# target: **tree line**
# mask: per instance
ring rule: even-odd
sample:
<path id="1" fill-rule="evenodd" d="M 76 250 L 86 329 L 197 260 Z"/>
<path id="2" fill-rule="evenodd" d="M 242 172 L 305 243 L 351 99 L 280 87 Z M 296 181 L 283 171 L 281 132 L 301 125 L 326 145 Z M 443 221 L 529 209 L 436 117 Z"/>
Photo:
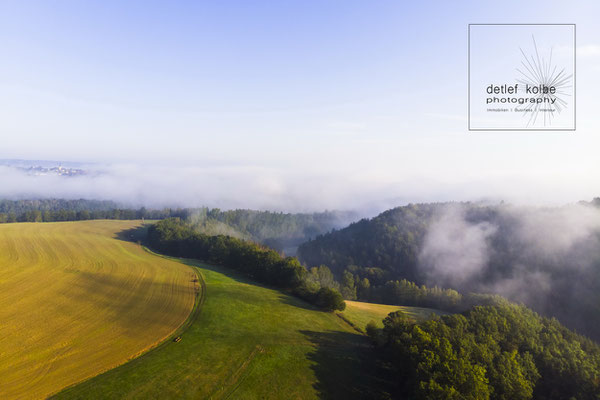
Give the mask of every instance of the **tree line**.
<path id="1" fill-rule="evenodd" d="M 120 220 L 151 219 L 161 219 L 185 215 L 185 210 L 176 209 L 154 210 L 146 210 L 144 207 L 139 209 L 120 209 L 98 210 L 84 210 L 74 211 L 76 210 L 63 209 L 55 211 L 49 210 L 32 210 L 17 214 L 13 212 L 5 213 L 0 213 L 0 223 L 31 222 L 47 222 L 78 221 L 104 219 Z"/>
<path id="2" fill-rule="evenodd" d="M 14 200 L 0 199 L 0 213 L 20 215 L 28 211 L 55 211 L 64 210 L 81 211 L 85 210 L 89 211 L 108 210 L 122 208 L 116 203 L 112 201 L 100 200 L 92 200 L 80 199 L 76 200 L 56 199 L 30 199 Z"/>
<path id="3" fill-rule="evenodd" d="M 174 256 L 196 259 L 234 269 L 257 281 L 271 285 L 284 290 L 328 311 L 345 309 L 345 304 L 341 295 L 335 288 L 321 286 L 307 279 L 308 272 L 295 257 L 283 257 L 276 251 L 256 243 L 224 235 L 211 236 L 198 232 L 189 224 L 179 218 L 169 218 L 152 225 L 148 230 L 148 242 L 151 247 L 162 253 Z"/>
<path id="4" fill-rule="evenodd" d="M 477 305 L 492 305 L 507 304 L 507 300 L 501 296 L 487 293 L 471 293 L 463 294 L 453 289 L 419 285 L 406 279 L 396 280 L 386 280 L 387 275 L 382 269 L 351 266 L 344 270 L 341 280 L 337 280 L 332 271 L 325 264 L 317 267 L 308 268 L 307 281 L 315 283 L 322 287 L 329 287 L 339 290 L 345 300 L 355 300 L 372 303 L 432 308 L 449 312 L 461 312 Z"/>
<path id="5" fill-rule="evenodd" d="M 128 220 L 141 219 L 162 219 L 174 217 L 189 219 L 196 209 L 179 208 L 148 209 L 144 207 L 136 208 L 123 207 L 111 201 L 90 200 L 41 199 L 37 200 L 0 200 L 0 223 L 29 222 L 49 222 L 72 221 L 103 219 Z"/>

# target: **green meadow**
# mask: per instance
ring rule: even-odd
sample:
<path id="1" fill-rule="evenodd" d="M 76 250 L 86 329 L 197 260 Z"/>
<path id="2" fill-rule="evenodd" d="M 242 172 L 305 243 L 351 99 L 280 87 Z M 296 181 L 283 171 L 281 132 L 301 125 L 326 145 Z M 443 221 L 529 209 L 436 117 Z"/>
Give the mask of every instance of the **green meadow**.
<path id="1" fill-rule="evenodd" d="M 368 339 L 335 314 L 323 312 L 296 298 L 275 290 L 255 284 L 226 269 L 185 260 L 181 260 L 196 270 L 201 279 L 203 290 L 201 304 L 192 314 L 189 324 L 178 342 L 170 341 L 137 359 L 57 394 L 54 399 L 94 399 L 117 398 L 134 399 L 197 398 L 226 399 L 251 399 L 382 398 L 387 386 L 373 377 L 378 368 L 372 359 Z"/>

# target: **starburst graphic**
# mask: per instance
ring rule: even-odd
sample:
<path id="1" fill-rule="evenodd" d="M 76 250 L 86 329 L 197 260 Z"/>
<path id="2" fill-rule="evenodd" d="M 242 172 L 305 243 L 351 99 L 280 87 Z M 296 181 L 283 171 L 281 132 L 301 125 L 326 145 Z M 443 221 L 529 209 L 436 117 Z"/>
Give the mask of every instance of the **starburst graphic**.
<path id="1" fill-rule="evenodd" d="M 531 108 L 529 113 L 524 113 L 524 117 L 529 114 L 529 119 L 527 123 L 527 127 L 537 124 L 540 112 L 543 116 L 539 121 L 545 127 L 551 124 L 554 117 L 554 111 L 549 111 L 545 108 L 548 104 L 552 104 L 551 110 L 555 110 L 558 114 L 569 105 L 564 97 L 572 95 L 566 90 L 572 87 L 571 82 L 573 75 L 567 75 L 564 68 L 557 72 L 558 66 L 552 63 L 553 48 L 550 48 L 548 60 L 539 54 L 538 47 L 534 35 L 532 35 L 533 46 L 535 55 L 533 53 L 528 57 L 522 48 L 520 48 L 523 59 L 521 63 L 522 67 L 516 69 L 521 78 L 516 81 L 530 87 L 553 89 L 551 94 L 551 90 L 541 90 L 532 97 L 537 100 Z"/>

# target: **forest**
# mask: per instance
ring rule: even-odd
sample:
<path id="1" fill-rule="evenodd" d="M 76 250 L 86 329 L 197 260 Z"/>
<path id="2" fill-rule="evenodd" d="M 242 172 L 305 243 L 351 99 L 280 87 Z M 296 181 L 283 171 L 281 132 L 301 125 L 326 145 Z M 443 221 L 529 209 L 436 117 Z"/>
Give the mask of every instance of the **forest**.
<path id="1" fill-rule="evenodd" d="M 496 400 L 541 399 L 598 399 L 600 395 L 600 347 L 594 342 L 567 329 L 555 319 L 544 318 L 523 306 L 507 303 L 495 306 L 478 306 L 460 314 L 449 315 L 417 323 L 401 312 L 390 313 L 384 320 L 384 329 L 379 329 L 373 324 L 367 325 L 367 331 L 374 344 L 377 355 L 391 365 L 398 398 L 431 399 L 492 399 Z"/>
<path id="2" fill-rule="evenodd" d="M 499 294 L 517 302 L 522 302 L 543 315 L 556 317 L 569 327 L 596 340 L 600 339 L 600 225 L 600 198 L 592 201 L 560 207 L 517 207 L 503 204 L 495 205 L 483 205 L 472 203 L 446 203 L 409 205 L 389 210 L 372 219 L 364 219 L 345 228 L 322 235 L 301 245 L 297 254 L 300 260 L 307 265 L 327 265 L 338 280 L 354 281 L 357 299 L 394 304 L 398 301 L 392 293 L 397 281 L 407 280 L 432 287 L 450 288 L 465 293 L 477 292 Z"/>

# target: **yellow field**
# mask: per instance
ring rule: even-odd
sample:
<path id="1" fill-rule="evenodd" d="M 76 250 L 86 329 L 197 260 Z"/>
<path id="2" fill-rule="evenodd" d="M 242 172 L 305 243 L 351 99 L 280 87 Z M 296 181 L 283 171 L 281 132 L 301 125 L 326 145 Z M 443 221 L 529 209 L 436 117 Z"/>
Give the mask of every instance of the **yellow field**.
<path id="1" fill-rule="evenodd" d="M 186 265 L 150 254 L 134 243 L 118 239 L 118 233 L 140 225 L 140 221 L 87 221 L 81 222 L 0 224 L 0 399 L 18 399 L 43 398 L 63 388 L 121 364 L 165 339 L 185 321 L 193 307 L 195 299 L 195 273 Z"/>
<path id="2" fill-rule="evenodd" d="M 372 320 L 376 323 L 378 327 L 383 327 L 382 321 L 389 313 L 400 310 L 407 314 L 410 317 L 419 320 L 430 318 L 431 314 L 438 315 L 449 314 L 439 310 L 427 308 L 405 306 L 387 305 L 354 301 L 346 300 L 346 309 L 341 313 L 343 317 L 355 324 L 359 329 L 364 330 L 367 324 Z"/>

